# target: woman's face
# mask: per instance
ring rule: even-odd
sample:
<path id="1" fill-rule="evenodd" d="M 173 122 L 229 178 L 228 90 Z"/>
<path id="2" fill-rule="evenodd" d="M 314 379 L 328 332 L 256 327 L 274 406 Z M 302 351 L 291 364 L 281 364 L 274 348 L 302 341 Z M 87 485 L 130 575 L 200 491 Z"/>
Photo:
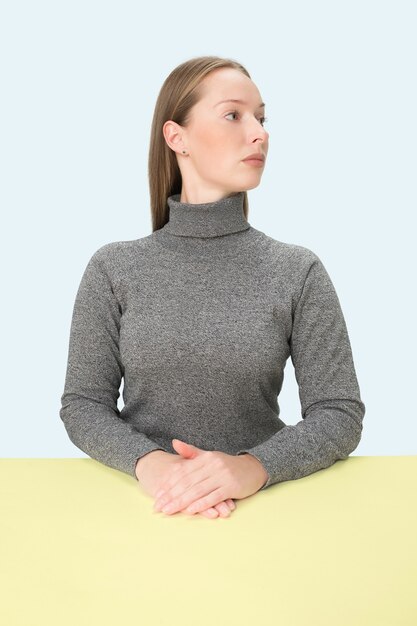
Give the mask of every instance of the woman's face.
<path id="1" fill-rule="evenodd" d="M 220 68 L 210 73 L 202 82 L 203 96 L 190 112 L 190 120 L 187 126 L 180 126 L 172 122 L 166 122 L 164 128 L 170 147 L 175 150 L 182 177 L 182 186 L 181 201 L 197 203 L 211 201 L 241 191 L 245 191 L 258 186 L 264 169 L 264 163 L 256 164 L 244 162 L 245 158 L 253 153 L 260 153 L 267 157 L 269 134 L 263 126 L 265 112 L 260 94 L 253 81 L 239 71 L 232 68 Z M 244 102 L 220 102 L 228 99 L 238 99 Z M 182 150 L 186 150 L 186 155 L 182 155 Z"/>

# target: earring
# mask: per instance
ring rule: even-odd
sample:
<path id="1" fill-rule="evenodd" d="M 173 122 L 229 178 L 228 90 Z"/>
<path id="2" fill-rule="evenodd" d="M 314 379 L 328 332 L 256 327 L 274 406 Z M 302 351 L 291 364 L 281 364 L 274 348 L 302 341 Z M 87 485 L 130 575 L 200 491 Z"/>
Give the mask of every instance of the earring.
<path id="1" fill-rule="evenodd" d="M 184 154 L 186 154 L 186 151 L 184 150 L 181 152 Z"/>

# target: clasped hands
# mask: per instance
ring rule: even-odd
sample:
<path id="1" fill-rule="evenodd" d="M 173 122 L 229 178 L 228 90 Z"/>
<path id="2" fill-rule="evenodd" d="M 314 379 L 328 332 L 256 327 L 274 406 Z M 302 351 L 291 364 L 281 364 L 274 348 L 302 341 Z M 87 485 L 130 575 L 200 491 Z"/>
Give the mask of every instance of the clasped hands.
<path id="1" fill-rule="evenodd" d="M 170 465 L 170 471 L 164 474 L 155 495 L 156 501 L 153 510 L 171 514 L 181 511 L 190 514 L 203 512 L 225 501 L 229 502 L 233 498 L 242 499 L 255 493 L 264 485 L 268 478 L 268 474 L 258 459 L 249 454 L 234 456 L 218 451 L 207 451 L 177 439 L 173 439 L 173 447 L 180 457 L 174 464 Z"/>

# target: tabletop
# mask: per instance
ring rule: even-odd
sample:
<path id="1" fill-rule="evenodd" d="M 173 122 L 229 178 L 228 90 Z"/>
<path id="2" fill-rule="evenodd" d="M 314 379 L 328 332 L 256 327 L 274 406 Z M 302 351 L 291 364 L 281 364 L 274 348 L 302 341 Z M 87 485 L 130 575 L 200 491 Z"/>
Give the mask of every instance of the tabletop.
<path id="1" fill-rule="evenodd" d="M 153 499 L 133 477 L 88 458 L 76 459 L 0 459 L 0 623 L 9 626 L 83 626 L 131 624 L 166 626 L 246 625 L 275 626 L 416 626 L 417 620 L 417 455 L 411 456 L 351 456 L 302 479 L 278 483 L 236 502 L 236 508 L 228 518 L 209 519 L 199 514 L 192 516 L 180 512 L 170 516 L 153 510 Z"/>

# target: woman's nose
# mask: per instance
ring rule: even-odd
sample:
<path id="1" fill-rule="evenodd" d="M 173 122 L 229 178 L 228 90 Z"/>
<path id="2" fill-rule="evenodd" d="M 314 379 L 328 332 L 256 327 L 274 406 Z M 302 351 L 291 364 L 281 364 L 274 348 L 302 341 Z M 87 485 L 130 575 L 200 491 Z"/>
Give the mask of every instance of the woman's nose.
<path id="1" fill-rule="evenodd" d="M 269 136 L 269 134 L 266 129 L 262 126 L 260 122 L 254 122 L 255 126 L 254 130 L 252 131 L 253 135 L 253 140 L 257 138 L 262 139 L 264 142 L 268 140 Z"/>

